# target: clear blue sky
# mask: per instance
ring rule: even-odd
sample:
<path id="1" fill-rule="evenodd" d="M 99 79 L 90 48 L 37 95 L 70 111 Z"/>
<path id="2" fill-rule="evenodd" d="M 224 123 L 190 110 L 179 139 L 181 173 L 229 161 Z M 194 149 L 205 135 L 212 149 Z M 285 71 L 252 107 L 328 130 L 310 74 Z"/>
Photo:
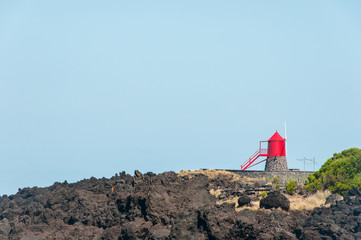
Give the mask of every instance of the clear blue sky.
<path id="1" fill-rule="evenodd" d="M 295 159 L 316 157 L 319 166 L 336 152 L 361 145 L 361 113 L 360 109 L 361 75 L 361 1 L 353 1 L 109 1 L 5 1 L 0 2 L 0 194 L 13 194 L 20 188 L 31 186 L 47 186 L 58 180 L 72 182 L 91 177 L 110 177 L 123 170 L 132 174 L 134 170 L 160 172 L 170 170 L 209 168 L 239 169 L 240 164 L 256 151 L 260 140 L 266 140 L 277 130 L 284 136 L 283 123 L 287 121 L 288 139 L 288 163 L 290 168 L 303 168 L 303 164 Z M 308 162 L 307 169 L 312 171 L 312 164 Z"/>

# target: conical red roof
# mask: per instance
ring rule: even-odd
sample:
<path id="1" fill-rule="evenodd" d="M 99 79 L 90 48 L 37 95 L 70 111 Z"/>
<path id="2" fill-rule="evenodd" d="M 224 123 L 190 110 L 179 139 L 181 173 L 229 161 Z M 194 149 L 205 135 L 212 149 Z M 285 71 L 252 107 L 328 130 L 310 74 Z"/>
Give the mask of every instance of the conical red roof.
<path id="1" fill-rule="evenodd" d="M 277 131 L 276 132 L 268 141 L 281 141 L 279 140 L 284 141 L 285 139 L 281 137 Z"/>

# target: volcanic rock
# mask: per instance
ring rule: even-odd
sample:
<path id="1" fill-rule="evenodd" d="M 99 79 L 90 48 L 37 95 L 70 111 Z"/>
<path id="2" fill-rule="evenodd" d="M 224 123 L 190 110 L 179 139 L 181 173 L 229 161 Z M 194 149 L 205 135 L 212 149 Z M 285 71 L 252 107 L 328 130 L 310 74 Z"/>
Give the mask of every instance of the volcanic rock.
<path id="1" fill-rule="evenodd" d="M 303 225 L 303 231 L 297 234 L 299 239 L 361 239 L 361 219 L 359 215 L 361 214 L 361 195 L 357 189 L 352 189 L 348 194 L 344 196 L 344 200 L 337 201 L 337 202 L 329 207 L 325 207 L 315 208 L 310 217 L 306 219 Z"/>
<path id="2" fill-rule="evenodd" d="M 11 230 L 11 227 L 9 222 L 6 218 L 0 221 L 0 235 L 8 235 Z"/>
<path id="3" fill-rule="evenodd" d="M 250 203 L 251 202 L 251 198 L 249 197 L 245 194 L 241 194 L 238 199 L 238 207 L 241 207 Z"/>
<path id="4" fill-rule="evenodd" d="M 339 201 L 343 199 L 342 196 L 341 196 L 337 194 L 332 194 L 328 197 L 327 198 L 325 204 L 333 204 L 337 202 L 335 201 Z"/>
<path id="5" fill-rule="evenodd" d="M 260 208 L 270 209 L 273 208 L 277 208 L 279 207 L 283 209 L 284 210 L 288 211 L 290 207 L 290 202 L 287 197 L 282 194 L 278 191 L 273 191 L 275 192 L 270 192 L 265 198 L 261 199 L 260 204 Z"/>
<path id="6" fill-rule="evenodd" d="M 306 211 L 293 211 L 285 212 L 274 208 L 280 207 L 289 210 L 289 203 L 280 192 L 271 192 L 265 199 L 261 200 L 262 207 L 272 209 L 268 211 L 262 210 L 236 209 L 233 201 L 227 201 L 239 196 L 239 205 L 250 203 L 247 195 L 243 195 L 245 184 L 232 183 L 228 178 L 209 179 L 204 175 L 199 174 L 192 176 L 179 177 L 175 172 L 168 172 L 160 174 L 134 172 L 134 176 L 122 172 L 109 179 L 103 178 L 99 179 L 93 178 L 83 180 L 76 183 L 58 183 L 46 188 L 21 188 L 17 194 L 0 197 L 0 239 L 35 239 L 39 240 L 52 239 L 62 240 L 69 239 L 100 240 L 139 239 L 165 240 L 182 239 L 339 239 L 361 239 L 361 197 L 357 189 L 352 191 L 342 199 L 329 207 L 317 208 L 310 213 Z M 226 199 L 221 202 L 214 196 L 210 194 L 210 189 L 218 188 L 227 193 Z"/>

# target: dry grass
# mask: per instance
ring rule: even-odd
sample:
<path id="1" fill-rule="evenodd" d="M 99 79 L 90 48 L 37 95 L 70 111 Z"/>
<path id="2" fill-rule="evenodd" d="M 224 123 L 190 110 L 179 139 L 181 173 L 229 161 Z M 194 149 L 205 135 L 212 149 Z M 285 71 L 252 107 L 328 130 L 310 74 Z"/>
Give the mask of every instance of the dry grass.
<path id="1" fill-rule="evenodd" d="M 217 190 L 212 189 L 208 192 L 210 192 L 210 194 L 218 198 L 221 194 L 222 190 L 221 189 L 217 189 Z"/>
<path id="2" fill-rule="evenodd" d="M 217 205 L 221 205 L 225 203 L 234 203 L 235 205 L 235 209 L 236 211 L 240 211 L 246 209 L 253 210 L 257 210 L 261 209 L 259 207 L 260 202 L 259 200 L 255 201 L 252 201 L 250 204 L 250 206 L 248 205 L 241 207 L 239 207 L 238 202 L 239 197 L 234 197 L 232 198 L 227 199 L 223 200 L 220 200 L 216 202 Z"/>
<path id="3" fill-rule="evenodd" d="M 250 206 L 247 205 L 240 207 L 239 208 L 237 204 L 236 211 L 246 210 L 244 209 L 255 210 L 260 210 L 259 204 L 260 206 L 260 200 L 256 200 L 258 201 L 251 201 Z"/>
<path id="4" fill-rule="evenodd" d="M 318 191 L 314 194 L 306 198 L 302 197 L 303 196 L 295 195 L 291 196 L 287 195 L 290 201 L 290 209 L 293 210 L 312 210 L 316 207 L 319 207 L 325 204 L 326 198 L 331 195 L 331 191 L 325 190 L 327 191 Z"/>
<path id="5" fill-rule="evenodd" d="M 210 169 L 202 170 L 204 169 L 200 169 L 198 170 L 181 170 L 178 174 L 178 176 L 182 177 L 183 176 L 193 177 L 194 175 L 201 174 L 206 176 L 210 179 L 221 178 L 227 178 L 231 180 L 232 181 L 238 181 L 243 178 L 239 175 L 235 173 L 230 172 L 225 170 L 218 170 Z"/>
<path id="6" fill-rule="evenodd" d="M 312 210 L 316 207 L 324 206 L 329 208 L 329 204 L 325 206 L 325 202 L 327 198 L 327 197 L 331 195 L 331 191 L 325 190 L 327 191 L 319 191 L 314 194 L 309 196 L 310 197 L 304 198 L 303 196 L 297 195 L 289 196 L 291 195 L 286 195 L 286 196 L 290 201 L 290 210 Z M 251 202 L 251 206 L 245 206 L 238 208 L 236 206 L 236 211 L 240 211 L 245 209 L 256 210 L 260 210 L 259 206 L 260 202 L 259 200 L 257 201 L 253 201 Z"/>
<path id="7" fill-rule="evenodd" d="M 251 182 L 258 181 L 265 181 L 269 179 L 265 178 L 254 178 L 244 177 L 244 180 Z"/>
<path id="8" fill-rule="evenodd" d="M 216 202 L 217 205 L 221 205 L 225 203 L 234 203 L 235 205 L 235 209 L 239 208 L 238 207 L 238 198 L 240 197 L 232 197 L 234 198 L 230 198 L 225 200 L 220 200 Z"/>

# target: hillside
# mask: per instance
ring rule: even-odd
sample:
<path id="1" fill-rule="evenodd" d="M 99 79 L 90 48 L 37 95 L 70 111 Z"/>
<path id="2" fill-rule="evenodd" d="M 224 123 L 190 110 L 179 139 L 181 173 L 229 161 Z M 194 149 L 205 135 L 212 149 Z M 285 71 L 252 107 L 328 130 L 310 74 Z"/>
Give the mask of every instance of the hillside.
<path id="1" fill-rule="evenodd" d="M 134 176 L 120 172 L 110 179 L 104 178 L 100 179 L 92 178 L 73 183 L 57 183 L 47 188 L 24 188 L 14 195 L 4 196 L 0 199 L 0 239 L 16 239 L 29 240 L 52 239 L 195 239 L 339 239 L 356 239 L 361 237 L 361 221 L 359 217 L 361 210 L 361 193 L 353 189 L 349 195 L 345 195 L 344 200 L 312 210 L 296 210 L 291 207 L 289 211 L 277 209 L 260 209 L 249 204 L 242 208 L 237 208 L 233 199 L 237 199 L 249 192 L 255 192 L 255 184 L 246 179 L 242 179 L 231 173 L 203 172 L 167 172 L 156 175 L 152 173 L 142 174 L 136 170 Z M 253 202 L 260 198 L 255 195 L 249 195 Z"/>

